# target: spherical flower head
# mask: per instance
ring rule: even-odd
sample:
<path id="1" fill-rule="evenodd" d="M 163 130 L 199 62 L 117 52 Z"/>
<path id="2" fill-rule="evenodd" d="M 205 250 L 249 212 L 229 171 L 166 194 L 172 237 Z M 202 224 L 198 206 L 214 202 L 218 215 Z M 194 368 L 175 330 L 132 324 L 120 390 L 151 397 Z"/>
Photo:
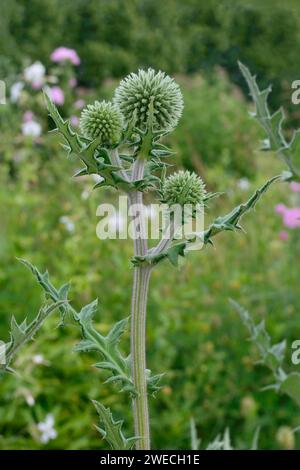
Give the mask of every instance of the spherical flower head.
<path id="1" fill-rule="evenodd" d="M 81 114 L 80 121 L 80 129 L 84 136 L 88 138 L 93 139 L 100 137 L 101 143 L 106 144 L 114 144 L 118 142 L 121 136 L 122 128 L 122 116 L 119 110 L 110 102 L 102 101 L 103 102 L 95 101 L 95 103 L 84 108 Z"/>
<path id="2" fill-rule="evenodd" d="M 188 171 L 181 170 L 171 175 L 164 181 L 162 189 L 162 201 L 170 206 L 174 204 L 179 204 L 182 206 L 186 204 L 190 204 L 195 208 L 197 204 L 203 204 L 206 193 L 205 185 L 201 177 Z"/>
<path id="3" fill-rule="evenodd" d="M 144 131 L 147 127 L 147 124 L 152 102 L 153 110 L 153 130 L 162 131 L 169 131 L 176 127 L 183 110 L 183 98 L 179 87 L 172 78 L 161 71 L 157 72 L 150 68 L 147 71 L 139 69 L 138 73 L 132 73 L 122 80 L 115 92 L 114 101 L 121 111 L 124 116 L 126 122 L 131 121 L 136 113 L 136 126 Z"/>

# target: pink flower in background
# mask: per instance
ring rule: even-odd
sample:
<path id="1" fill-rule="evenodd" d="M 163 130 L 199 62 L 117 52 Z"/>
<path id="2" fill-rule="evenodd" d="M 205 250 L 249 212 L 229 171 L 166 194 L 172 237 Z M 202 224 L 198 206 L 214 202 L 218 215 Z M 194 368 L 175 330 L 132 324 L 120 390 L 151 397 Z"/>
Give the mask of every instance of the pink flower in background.
<path id="1" fill-rule="evenodd" d="M 52 52 L 51 56 L 50 56 L 52 61 L 60 63 L 65 61 L 69 61 L 74 65 L 79 65 L 81 61 L 76 51 L 73 49 L 68 48 L 64 47 L 59 47 Z"/>
<path id="2" fill-rule="evenodd" d="M 63 91 L 60 87 L 56 86 L 53 87 L 48 89 L 48 93 L 53 102 L 58 105 L 63 105 L 65 100 Z"/>
<path id="3" fill-rule="evenodd" d="M 286 227 L 291 228 L 295 228 L 300 227 L 300 209 L 298 208 L 293 208 L 291 209 L 286 209 L 286 210 L 283 216 L 283 222 Z"/>
<path id="4" fill-rule="evenodd" d="M 289 238 L 289 236 L 288 232 L 284 231 L 280 231 L 279 234 L 279 236 L 280 240 L 285 241 Z"/>
<path id="5" fill-rule="evenodd" d="M 82 99 L 78 99 L 74 104 L 75 108 L 80 109 L 82 109 L 85 105 L 85 101 Z"/>
<path id="6" fill-rule="evenodd" d="M 278 204 L 275 208 L 276 212 L 282 215 L 283 223 L 287 228 L 291 228 L 291 229 L 300 227 L 300 208 L 288 208 L 283 204 Z"/>
<path id="7" fill-rule="evenodd" d="M 23 122 L 29 122 L 33 120 L 34 118 L 34 113 L 31 111 L 26 111 L 23 115 Z"/>
<path id="8" fill-rule="evenodd" d="M 300 183 L 295 182 L 291 182 L 293 183 L 290 183 L 290 189 L 295 192 L 300 192 Z"/>
<path id="9" fill-rule="evenodd" d="M 275 206 L 275 211 L 280 214 L 284 214 L 286 209 L 286 206 L 283 204 L 279 204 Z"/>
<path id="10" fill-rule="evenodd" d="M 79 122 L 79 118 L 76 116 L 72 116 L 70 120 L 71 124 L 74 126 L 78 126 Z"/>
<path id="11" fill-rule="evenodd" d="M 77 85 L 77 79 L 73 77 L 73 79 L 72 77 L 69 81 L 69 85 L 71 88 L 75 88 Z"/>
<path id="12" fill-rule="evenodd" d="M 42 88 L 43 84 L 42 82 L 34 82 L 32 83 L 31 84 L 32 88 L 38 90 Z"/>

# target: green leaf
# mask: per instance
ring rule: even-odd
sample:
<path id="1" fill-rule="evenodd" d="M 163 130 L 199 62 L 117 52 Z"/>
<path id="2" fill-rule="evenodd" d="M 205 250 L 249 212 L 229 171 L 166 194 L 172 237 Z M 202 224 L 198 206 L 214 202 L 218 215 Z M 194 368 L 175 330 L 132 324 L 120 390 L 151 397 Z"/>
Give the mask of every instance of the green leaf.
<path id="1" fill-rule="evenodd" d="M 81 327 L 83 338 L 75 347 L 75 351 L 81 352 L 96 351 L 100 353 L 104 360 L 96 363 L 95 368 L 109 370 L 112 375 L 108 380 L 121 384 L 121 390 L 129 392 L 134 397 L 135 391 L 131 377 L 131 371 L 130 356 L 124 357 L 118 349 L 118 344 L 127 327 L 128 319 L 124 319 L 116 323 L 107 336 L 101 335 L 95 328 L 93 324 L 93 318 L 96 312 L 98 304 L 97 300 L 85 306 L 78 312 L 69 304 L 68 299 L 69 284 L 65 284 L 58 289 L 50 282 L 48 272 L 42 273 L 33 265 L 29 262 L 23 259 L 19 259 L 32 273 L 47 295 L 55 302 L 60 302 L 59 309 L 62 316 L 61 325 L 64 325 L 66 316 L 68 313 L 68 320 Z M 150 393 L 154 393 L 160 388 L 158 385 L 161 375 L 152 376 L 146 371 L 148 379 L 148 389 Z M 18 329 L 15 333 L 22 334 Z"/>
<path id="2" fill-rule="evenodd" d="M 81 326 L 83 340 L 75 346 L 75 351 L 87 351 L 96 350 L 102 355 L 107 363 L 106 367 L 101 367 L 101 362 L 96 365 L 97 368 L 109 370 L 113 376 L 113 380 L 121 382 L 122 389 L 134 394 L 134 388 L 130 376 L 130 364 L 128 358 L 124 358 L 118 349 L 118 342 L 126 327 L 128 321 L 127 319 L 119 321 L 107 336 L 103 336 L 93 327 L 93 317 L 97 309 L 98 304 L 97 300 L 83 307 L 79 313 L 68 303 L 66 307 L 69 284 L 66 284 L 57 290 L 50 281 L 48 272 L 42 273 L 34 266 L 26 260 L 20 260 L 34 275 L 36 279 L 46 293 L 54 302 L 63 301 L 64 303 L 60 305 L 63 322 L 66 312 L 66 308 L 71 313 L 73 321 Z M 20 334 L 17 329 L 16 333 Z"/>
<path id="3" fill-rule="evenodd" d="M 258 349 L 260 354 L 260 359 L 259 363 L 263 364 L 271 370 L 275 379 L 275 383 L 265 388 L 265 389 L 273 389 L 286 394 L 295 401 L 298 406 L 300 406 L 300 374 L 295 372 L 287 374 L 284 370 L 282 366 L 286 349 L 286 340 L 272 345 L 271 343 L 271 339 L 265 328 L 265 323 L 261 322 L 257 325 L 255 325 L 248 312 L 241 306 L 236 301 L 230 300 L 231 305 L 236 309 L 250 334 L 250 340 L 254 342 Z"/>
<path id="4" fill-rule="evenodd" d="M 113 450 L 130 450 L 138 439 L 139 438 L 133 437 L 128 439 L 123 435 L 122 429 L 123 421 L 121 420 L 115 421 L 109 408 L 104 407 L 102 404 L 96 401 L 93 401 L 95 407 L 99 416 L 100 420 L 100 426 L 95 428 L 100 432 L 103 439 L 105 439 Z"/>
<path id="5" fill-rule="evenodd" d="M 190 421 L 190 426 L 191 444 L 191 450 L 200 450 L 201 439 L 198 438 L 198 436 L 196 426 L 194 419 L 195 418 L 191 418 Z"/>
<path id="6" fill-rule="evenodd" d="M 249 199 L 244 203 L 236 207 L 229 213 L 227 215 L 216 218 L 215 220 L 203 234 L 203 240 L 205 244 L 212 243 L 211 238 L 217 234 L 223 231 L 227 231 L 242 230 L 242 227 L 240 225 L 240 221 L 244 214 L 253 209 L 259 200 L 262 196 L 275 181 L 281 180 L 282 176 L 278 175 L 273 177 L 266 182 L 262 187 L 257 189 Z"/>
<path id="7" fill-rule="evenodd" d="M 130 368 L 130 361 L 122 355 L 118 347 L 119 342 L 126 329 L 128 319 L 121 320 L 111 329 L 107 336 L 100 334 L 95 328 L 93 324 L 93 319 L 98 306 L 97 300 L 84 307 L 78 314 L 78 321 L 82 330 L 83 340 L 75 346 L 75 351 L 96 351 L 100 353 L 104 360 L 99 362 L 94 365 L 96 368 L 109 370 L 112 376 L 105 382 L 119 382 L 123 390 L 129 391 L 133 395 L 135 395 L 135 391 L 131 377 Z"/>
<path id="8" fill-rule="evenodd" d="M 5 363 L 0 365 L 0 369 L 7 371 L 9 365 L 19 350 L 27 343 L 32 340 L 37 332 L 41 327 L 48 316 L 58 308 L 62 307 L 65 302 L 64 300 L 60 300 L 49 305 L 46 305 L 41 308 L 35 318 L 28 324 L 25 319 L 20 325 L 13 316 L 11 320 L 10 338 L 9 342 L 5 344 Z"/>
<path id="9" fill-rule="evenodd" d="M 57 127 L 57 131 L 61 133 L 65 139 L 68 145 L 68 150 L 69 154 L 75 153 L 74 154 L 78 155 L 82 149 L 83 143 L 77 133 L 73 131 L 70 125 L 70 122 L 63 120 L 57 108 L 52 101 L 46 92 L 44 90 L 44 95 L 47 107 L 49 114 L 55 123 Z"/>
<path id="10" fill-rule="evenodd" d="M 46 296 L 50 297 L 52 301 L 57 302 L 61 300 L 67 301 L 68 292 L 71 284 L 65 284 L 58 289 L 56 289 L 50 281 L 48 272 L 42 273 L 33 265 L 28 261 L 24 259 L 18 258 L 18 260 L 28 268 L 32 273 L 38 282 L 45 292 Z M 71 316 L 76 320 L 77 314 L 76 310 L 68 303 L 70 302 L 65 302 L 59 309 L 61 316 L 61 322 L 63 325 L 68 312 Z"/>
<path id="11" fill-rule="evenodd" d="M 58 110 L 46 92 L 44 92 L 46 103 L 49 113 L 58 128 L 54 129 L 61 134 L 67 143 L 68 144 L 64 146 L 69 155 L 75 154 L 84 163 L 85 167 L 75 174 L 75 176 L 80 176 L 84 174 L 100 174 L 105 180 L 94 187 L 110 186 L 117 187 L 114 172 L 119 171 L 120 168 L 110 164 L 109 159 L 103 158 L 107 149 L 100 148 L 101 138 L 99 137 L 91 141 L 77 134 L 72 128 L 69 121 L 62 118 Z"/>
<path id="12" fill-rule="evenodd" d="M 230 439 L 230 432 L 228 428 L 226 428 L 226 429 L 223 436 L 219 435 L 215 438 L 213 442 L 212 442 L 208 445 L 206 450 L 233 450 Z"/>
<path id="13" fill-rule="evenodd" d="M 174 242 L 166 249 L 153 255 L 153 250 L 148 251 L 147 255 L 140 256 L 136 256 L 131 259 L 133 266 L 150 265 L 155 265 L 164 260 L 164 259 L 168 259 L 174 266 L 178 266 L 178 260 L 179 256 L 184 257 L 188 253 L 190 245 L 199 239 L 204 244 L 213 244 L 212 238 L 219 233 L 225 231 L 229 231 L 242 230 L 240 223 L 243 216 L 249 211 L 254 208 L 257 203 L 262 196 L 274 182 L 282 179 L 282 175 L 278 175 L 268 180 L 262 187 L 257 189 L 251 197 L 244 203 L 234 208 L 231 212 L 224 216 L 217 217 L 213 223 L 203 232 L 191 234 L 190 233 L 189 238 L 178 242 Z"/>
<path id="14" fill-rule="evenodd" d="M 293 373 L 288 374 L 281 384 L 279 390 L 280 392 L 285 393 L 296 402 L 299 407 L 300 405 L 300 374 L 296 372 L 291 372 Z"/>
<path id="15" fill-rule="evenodd" d="M 250 94 L 255 104 L 255 112 L 252 114 L 257 120 L 265 131 L 266 137 L 263 143 L 263 150 L 271 150 L 277 152 L 277 153 L 287 165 L 291 175 L 291 179 L 300 180 L 300 170 L 295 164 L 295 150 L 294 145 L 299 131 L 295 131 L 294 136 L 289 143 L 286 141 L 282 130 L 282 126 L 285 116 L 283 109 L 279 108 L 274 114 L 271 114 L 268 105 L 268 97 L 271 91 L 271 86 L 261 92 L 256 81 L 256 77 L 252 75 L 247 67 L 240 62 L 239 63 L 239 67 L 249 87 Z"/>

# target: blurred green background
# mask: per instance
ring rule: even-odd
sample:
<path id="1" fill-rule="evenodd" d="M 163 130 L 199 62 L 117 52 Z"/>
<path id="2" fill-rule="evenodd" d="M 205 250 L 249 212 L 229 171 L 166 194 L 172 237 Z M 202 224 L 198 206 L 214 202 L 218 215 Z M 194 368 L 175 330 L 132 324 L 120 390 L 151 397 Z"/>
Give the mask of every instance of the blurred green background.
<path id="1" fill-rule="evenodd" d="M 116 194 L 106 189 L 93 191 L 91 178 L 71 178 L 79 162 L 67 159 L 57 136 L 49 133 L 50 126 L 41 93 L 40 85 L 61 90 L 60 112 L 77 125 L 81 107 L 95 99 L 110 98 L 119 78 L 140 67 L 160 68 L 176 77 L 182 88 L 185 108 L 180 124 L 167 141 L 176 152 L 173 162 L 176 167 L 193 169 L 203 177 L 209 190 L 225 192 L 211 206 L 206 215 L 207 222 L 245 200 L 259 184 L 283 169 L 276 156 L 258 151 L 263 135 L 256 122 L 249 117 L 250 104 L 247 100 L 247 91 L 237 65 L 238 59 L 248 65 L 262 87 L 273 82 L 272 108 L 283 102 L 288 114 L 286 133 L 299 124 L 299 108 L 291 103 L 291 82 L 300 78 L 300 6 L 297 0 L 276 1 L 159 0 L 64 0 L 12 0 L 8 2 L 1 0 L 0 78 L 7 84 L 7 105 L 0 105 L 0 337 L 6 340 L 10 317 L 13 313 L 18 320 L 36 313 L 43 299 L 40 289 L 16 257 L 26 258 L 43 270 L 48 269 L 56 285 L 72 280 L 71 299 L 78 308 L 97 297 L 101 303 L 96 325 L 104 333 L 118 320 L 129 315 L 132 274 L 129 261 L 132 254 L 131 241 L 110 240 L 100 241 L 96 236 L 96 208 L 100 202 L 116 200 Z M 300 194 L 283 185 L 272 187 L 254 212 L 244 219 L 245 234 L 223 234 L 215 240 L 215 246 L 192 254 L 177 271 L 164 262 L 152 275 L 148 313 L 148 365 L 154 373 L 166 372 L 159 395 L 150 402 L 154 449 L 190 449 L 189 419 L 193 416 L 203 447 L 229 426 L 235 448 L 249 448 L 255 429 L 261 427 L 259 447 L 265 449 L 300 447 L 300 438 L 295 434 L 293 443 L 282 438 L 282 427 L 295 428 L 300 425 L 300 412 L 290 398 L 260 389 L 273 382 L 269 372 L 255 364 L 257 356 L 237 315 L 227 301 L 232 297 L 248 308 L 257 321 L 264 318 L 275 342 L 286 338 L 289 352 L 292 340 L 300 338 L 299 309 L 299 228 L 285 228 L 274 207 L 280 203 L 290 207 L 300 207 Z M 132 418 L 128 400 L 111 385 L 103 385 L 105 374 L 91 367 L 95 358 L 71 351 L 78 340 L 78 331 L 69 327 L 58 328 L 58 317 L 54 315 L 15 361 L 17 375 L 6 375 L 0 382 L 0 449 L 97 449 L 106 447 L 93 426 L 98 419 L 90 400 L 95 399 L 112 408 L 115 415 L 125 420 L 125 432 L 132 434 Z M 53 62 L 49 56 L 60 45 L 76 50 L 81 60 L 80 65 Z M 42 443 L 39 425 L 49 414 L 53 416 L 56 438 Z M 44 67 L 36 82 L 37 67 L 29 69 L 37 62 Z M 128 352 L 128 335 L 123 348 Z M 287 367 L 292 368 L 288 355 Z"/>

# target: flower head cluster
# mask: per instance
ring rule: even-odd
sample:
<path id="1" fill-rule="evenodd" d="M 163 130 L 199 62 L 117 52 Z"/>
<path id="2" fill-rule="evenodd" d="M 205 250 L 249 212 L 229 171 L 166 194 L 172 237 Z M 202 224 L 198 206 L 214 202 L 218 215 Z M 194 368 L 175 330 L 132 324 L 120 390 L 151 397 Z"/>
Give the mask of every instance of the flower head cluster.
<path id="1" fill-rule="evenodd" d="M 52 61 L 60 63 L 62 62 L 69 61 L 74 65 L 79 65 L 81 61 L 77 53 L 74 49 L 72 49 L 65 47 L 58 47 L 52 52 L 51 57 L 50 55 Z"/>
<path id="2" fill-rule="evenodd" d="M 119 110 L 110 102 L 102 101 L 103 102 L 96 101 L 93 105 L 89 105 L 82 111 L 80 121 L 80 127 L 81 131 L 85 137 L 92 139 L 99 137 L 101 138 L 101 143 L 106 144 L 114 144 L 118 142 L 121 136 L 122 128 L 122 116 Z"/>
<path id="3" fill-rule="evenodd" d="M 153 129 L 161 131 L 170 131 L 176 126 L 182 113 L 183 107 L 183 101 L 181 92 L 179 86 L 167 75 L 162 71 L 157 72 L 150 68 L 147 71 L 139 69 L 138 73 L 132 73 L 122 80 L 115 92 L 114 102 L 120 109 L 124 117 L 126 122 L 131 121 L 136 113 L 136 126 L 143 130 L 146 129 L 150 111 L 153 106 Z"/>
<path id="4" fill-rule="evenodd" d="M 194 207 L 198 204 L 203 204 L 206 193 L 205 185 L 201 177 L 188 171 L 181 170 L 169 176 L 163 184 L 162 191 L 162 198 L 163 202 L 169 205 L 178 204 L 182 206 L 186 204 L 190 204 Z"/>

